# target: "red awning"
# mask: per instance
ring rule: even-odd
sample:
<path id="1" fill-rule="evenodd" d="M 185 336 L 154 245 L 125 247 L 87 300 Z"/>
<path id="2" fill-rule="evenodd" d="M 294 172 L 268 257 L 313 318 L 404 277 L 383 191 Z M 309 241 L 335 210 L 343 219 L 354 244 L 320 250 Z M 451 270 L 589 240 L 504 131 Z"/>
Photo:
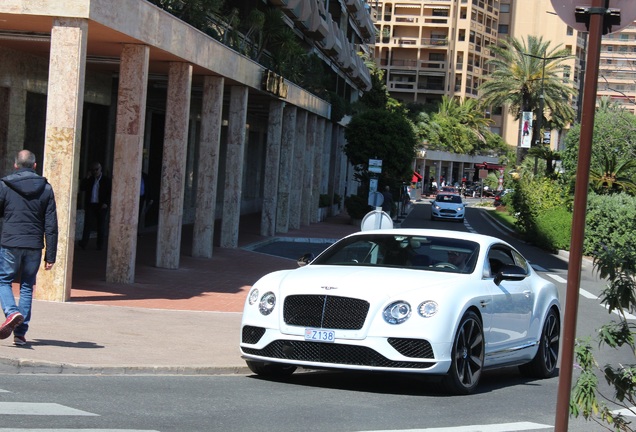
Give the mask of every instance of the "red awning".
<path id="1" fill-rule="evenodd" d="M 422 177 L 419 173 L 415 172 L 413 172 L 413 174 L 411 182 L 414 183 L 415 183 L 421 180 L 422 178 Z"/>

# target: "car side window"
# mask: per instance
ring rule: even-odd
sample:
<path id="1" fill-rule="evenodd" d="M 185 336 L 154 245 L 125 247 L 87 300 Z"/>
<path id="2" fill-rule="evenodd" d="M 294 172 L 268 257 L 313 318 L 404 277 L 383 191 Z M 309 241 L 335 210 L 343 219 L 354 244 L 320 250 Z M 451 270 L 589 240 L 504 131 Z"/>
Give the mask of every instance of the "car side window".
<path id="1" fill-rule="evenodd" d="M 512 250 L 512 253 L 514 257 L 516 265 L 517 265 L 525 270 L 526 274 L 530 273 L 529 272 L 529 264 L 527 261 L 521 254 L 514 250 Z"/>
<path id="2" fill-rule="evenodd" d="M 505 248 L 496 246 L 491 248 L 488 253 L 484 273 L 488 277 L 494 277 L 501 269 L 505 265 L 515 265 L 515 261 L 512 254 L 512 250 Z"/>

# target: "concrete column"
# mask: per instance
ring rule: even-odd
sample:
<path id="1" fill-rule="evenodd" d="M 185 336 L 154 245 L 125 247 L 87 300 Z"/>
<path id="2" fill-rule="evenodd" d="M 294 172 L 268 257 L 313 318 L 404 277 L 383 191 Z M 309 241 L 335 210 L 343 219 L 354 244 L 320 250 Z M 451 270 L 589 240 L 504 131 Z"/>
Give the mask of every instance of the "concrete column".
<path id="1" fill-rule="evenodd" d="M 295 133 L 297 121 L 297 106 L 286 105 L 283 111 L 283 120 L 281 138 L 280 162 L 278 184 L 278 194 L 276 220 L 276 232 L 287 233 L 289 229 L 290 198 L 292 177 L 293 172 L 294 150 L 296 139 Z"/>
<path id="2" fill-rule="evenodd" d="M 192 65 L 185 63 L 174 62 L 169 64 L 167 99 L 159 205 L 159 215 L 157 237 L 156 266 L 162 268 L 177 269 L 179 264 L 183 209 L 188 134 L 192 75 Z"/>
<path id="3" fill-rule="evenodd" d="M 305 152 L 303 159 L 304 163 L 302 196 L 301 221 L 301 225 L 309 225 L 312 220 L 312 213 L 317 213 L 317 196 L 313 196 L 314 184 L 318 180 L 314 173 L 314 157 L 316 142 L 316 114 L 308 114 L 307 119 L 307 126 Z"/>
<path id="4" fill-rule="evenodd" d="M 203 83 L 203 96 L 201 114 L 201 128 L 198 159 L 198 170 L 195 218 L 193 230 L 193 238 L 192 253 L 193 257 L 211 258 L 213 254 L 213 241 L 218 177 L 220 141 L 221 134 L 224 78 L 220 77 L 206 76 Z"/>
<path id="5" fill-rule="evenodd" d="M 35 299 L 61 302 L 68 300 L 71 292 L 75 235 L 75 225 L 78 178 L 85 77 L 87 32 L 89 24 L 85 19 L 54 18 L 51 34 L 44 157 L 43 164 L 43 174 L 53 187 L 56 199 L 59 237 L 56 263 L 51 271 L 39 270 Z"/>
<path id="6" fill-rule="evenodd" d="M 341 210 L 344 204 L 344 199 L 337 187 L 339 176 L 339 170 L 336 169 L 339 158 L 334 143 L 333 124 L 328 119 L 325 123 L 325 142 L 324 144 L 326 161 L 324 162 L 324 166 L 328 168 L 328 175 L 326 175 L 327 187 L 327 192 L 332 198 L 336 194 L 340 195 L 342 199 L 341 204 Z"/>
<path id="7" fill-rule="evenodd" d="M 248 88 L 243 86 L 231 86 L 228 125 L 228 130 L 223 210 L 223 215 L 221 223 L 221 233 L 220 246 L 226 248 L 238 248 L 240 214 L 242 195 L 243 172 L 246 131 L 246 123 L 248 96 Z"/>
<path id="8" fill-rule="evenodd" d="M 294 162 L 292 167 L 292 171 L 290 205 L 289 229 L 299 229 L 301 225 L 301 207 L 303 203 L 302 197 L 303 181 L 304 176 L 303 172 L 305 168 L 304 161 L 304 157 L 306 152 L 307 132 L 307 111 L 301 110 L 297 113 L 296 124 L 296 141 L 294 147 Z"/>
<path id="9" fill-rule="evenodd" d="M 326 193 L 326 189 L 322 189 L 323 179 L 323 167 L 324 139 L 324 118 L 316 118 L 315 140 L 313 154 L 313 174 L 314 180 L 312 184 L 313 210 L 312 208 L 311 222 L 315 223 L 319 221 L 319 202 L 321 193 Z"/>
<path id="10" fill-rule="evenodd" d="M 125 45 L 122 50 L 119 77 L 115 134 L 115 141 L 108 247 L 106 281 L 116 283 L 134 283 L 141 176 L 146 110 L 149 52 L 149 47 L 141 45 Z"/>
<path id="11" fill-rule="evenodd" d="M 284 102 L 276 100 L 270 103 L 267 137 L 264 180 L 265 185 L 263 195 L 263 203 L 262 207 L 260 232 L 262 236 L 274 236 L 276 229 L 276 218 L 278 203 L 278 183 L 280 168 L 280 156 L 282 132 Z"/>

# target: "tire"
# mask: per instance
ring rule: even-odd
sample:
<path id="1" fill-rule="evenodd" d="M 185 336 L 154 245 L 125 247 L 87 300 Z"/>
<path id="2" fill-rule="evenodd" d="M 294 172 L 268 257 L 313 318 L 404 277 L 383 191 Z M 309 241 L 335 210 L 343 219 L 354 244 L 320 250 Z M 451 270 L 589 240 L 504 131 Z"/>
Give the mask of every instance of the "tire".
<path id="1" fill-rule="evenodd" d="M 539 347 L 535 356 L 532 361 L 519 367 L 520 372 L 525 376 L 535 378 L 547 378 L 554 377 L 557 372 L 557 364 L 559 351 L 560 337 L 560 324 L 559 317 L 553 308 L 547 314 L 543 327 L 539 343 Z"/>
<path id="2" fill-rule="evenodd" d="M 246 360 L 246 364 L 251 371 L 257 375 L 265 377 L 280 378 L 287 377 L 293 374 L 296 369 L 296 366 L 289 365 L 276 363 L 268 363 L 257 361 L 252 361 Z"/>
<path id="3" fill-rule="evenodd" d="M 444 378 L 442 382 L 448 393 L 459 395 L 465 395 L 473 393 L 479 382 L 484 364 L 484 358 L 485 344 L 481 320 L 475 312 L 469 311 L 462 317 L 452 344 L 451 359 L 451 365 L 447 375 Z"/>

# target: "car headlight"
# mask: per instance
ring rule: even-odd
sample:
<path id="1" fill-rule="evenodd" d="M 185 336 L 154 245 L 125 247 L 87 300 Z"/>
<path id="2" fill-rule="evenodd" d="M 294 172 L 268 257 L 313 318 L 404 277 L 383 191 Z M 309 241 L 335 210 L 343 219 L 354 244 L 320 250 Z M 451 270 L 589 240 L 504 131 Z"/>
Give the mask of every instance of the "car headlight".
<path id="1" fill-rule="evenodd" d="M 463 211 L 464 209 L 464 207 L 458 207 L 457 210 L 459 212 Z"/>
<path id="2" fill-rule="evenodd" d="M 249 305 L 253 305 L 254 304 L 258 301 L 259 291 L 258 289 L 253 289 L 250 294 L 248 299 L 249 303 Z"/>
<path id="3" fill-rule="evenodd" d="M 259 305 L 259 311 L 264 315 L 269 315 L 273 310 L 275 306 L 276 302 L 276 295 L 272 292 L 267 292 L 261 297 Z"/>
<path id="4" fill-rule="evenodd" d="M 431 317 L 437 313 L 438 309 L 438 305 L 436 302 L 432 301 L 428 300 L 430 301 L 425 301 L 418 306 L 418 312 L 422 317 L 426 318 Z"/>
<path id="5" fill-rule="evenodd" d="M 386 307 L 383 313 L 384 318 L 387 323 L 395 325 L 400 324 L 404 322 L 410 317 L 411 313 L 411 307 L 408 302 L 402 301 L 397 301 L 392 303 Z"/>

